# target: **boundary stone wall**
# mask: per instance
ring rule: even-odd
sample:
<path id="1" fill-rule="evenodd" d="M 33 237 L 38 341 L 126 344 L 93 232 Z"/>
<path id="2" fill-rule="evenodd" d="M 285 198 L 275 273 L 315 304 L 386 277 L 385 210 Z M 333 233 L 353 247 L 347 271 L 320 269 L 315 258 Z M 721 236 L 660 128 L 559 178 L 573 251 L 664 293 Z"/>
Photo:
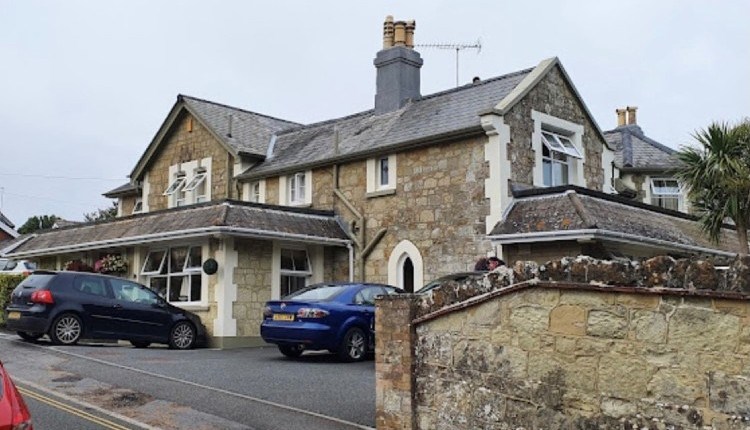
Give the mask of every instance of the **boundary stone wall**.
<path id="1" fill-rule="evenodd" d="M 376 426 L 380 429 L 750 429 L 750 257 L 738 258 L 726 268 L 716 269 L 711 261 L 657 257 L 641 262 L 609 262 L 580 257 L 543 264 L 520 262 L 466 282 L 442 285 L 430 294 L 383 297 L 376 304 Z"/>

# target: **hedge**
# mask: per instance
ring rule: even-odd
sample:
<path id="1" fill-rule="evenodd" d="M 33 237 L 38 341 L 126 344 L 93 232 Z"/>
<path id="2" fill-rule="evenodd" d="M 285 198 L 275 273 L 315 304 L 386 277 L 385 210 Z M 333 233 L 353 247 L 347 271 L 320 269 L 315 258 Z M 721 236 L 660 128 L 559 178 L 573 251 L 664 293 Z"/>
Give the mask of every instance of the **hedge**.
<path id="1" fill-rule="evenodd" d="M 11 293 L 15 288 L 25 277 L 25 275 L 20 275 L 0 274 L 0 327 L 5 326 L 5 314 L 4 310 L 7 303 L 9 302 Z"/>

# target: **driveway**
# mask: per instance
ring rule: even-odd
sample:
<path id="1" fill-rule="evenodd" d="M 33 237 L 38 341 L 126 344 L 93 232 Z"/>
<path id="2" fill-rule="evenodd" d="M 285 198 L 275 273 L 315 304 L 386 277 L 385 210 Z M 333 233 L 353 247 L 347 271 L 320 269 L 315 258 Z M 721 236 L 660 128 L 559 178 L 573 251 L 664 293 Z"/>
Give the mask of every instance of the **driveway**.
<path id="1" fill-rule="evenodd" d="M 16 379 L 90 400 L 102 407 L 98 394 L 120 393 L 105 406 L 111 406 L 118 399 L 129 399 L 118 412 L 133 419 L 141 418 L 154 427 L 179 428 L 186 426 L 209 428 L 293 429 L 326 428 L 352 429 L 373 427 L 375 398 L 373 360 L 357 363 L 340 363 L 330 354 L 304 355 L 295 361 L 285 358 L 273 347 L 226 350 L 201 349 L 188 351 L 176 351 L 161 347 L 136 349 L 127 344 L 88 344 L 70 347 L 53 346 L 43 339 L 35 345 L 20 341 L 15 335 L 0 332 L 0 356 Z M 170 416 L 160 421 L 152 415 L 157 412 L 163 415 L 168 411 Z"/>

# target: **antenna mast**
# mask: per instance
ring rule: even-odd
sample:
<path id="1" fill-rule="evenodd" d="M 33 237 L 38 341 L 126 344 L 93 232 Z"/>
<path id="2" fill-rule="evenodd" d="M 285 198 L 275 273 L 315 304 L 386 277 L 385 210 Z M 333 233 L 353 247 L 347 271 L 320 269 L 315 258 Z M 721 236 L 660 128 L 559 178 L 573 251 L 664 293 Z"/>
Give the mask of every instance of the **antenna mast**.
<path id="1" fill-rule="evenodd" d="M 481 40 L 477 39 L 476 43 L 470 44 L 455 44 L 445 43 L 423 44 L 416 44 L 415 47 L 419 47 L 441 49 L 448 49 L 455 50 L 456 56 L 456 87 L 460 86 L 459 85 L 459 51 L 467 49 L 476 49 L 478 55 L 481 51 L 482 46 L 481 44 Z"/>

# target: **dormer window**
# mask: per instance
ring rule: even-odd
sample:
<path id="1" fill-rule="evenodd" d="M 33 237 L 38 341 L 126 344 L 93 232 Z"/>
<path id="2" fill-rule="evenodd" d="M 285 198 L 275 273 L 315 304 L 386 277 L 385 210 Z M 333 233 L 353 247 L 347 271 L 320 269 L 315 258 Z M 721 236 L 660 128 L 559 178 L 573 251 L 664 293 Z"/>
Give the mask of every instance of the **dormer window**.
<path id="1" fill-rule="evenodd" d="M 535 154 L 535 165 L 533 173 L 533 185 L 546 187 L 568 185 L 587 186 L 583 170 L 584 166 L 583 145 L 582 140 L 584 127 L 580 125 L 536 111 L 532 111 L 532 118 L 534 122 L 534 130 L 531 143 Z"/>
<path id="2" fill-rule="evenodd" d="M 137 214 L 142 212 L 143 210 L 143 201 L 142 197 L 137 197 L 135 201 L 134 206 L 132 212 L 132 214 Z"/>
<path id="3" fill-rule="evenodd" d="M 206 178 L 207 174 L 205 170 L 197 172 L 190 182 L 184 188 L 185 192 L 189 192 L 193 193 L 195 203 L 199 203 L 207 201 L 206 184 Z"/>
<path id="4" fill-rule="evenodd" d="M 672 178 L 652 178 L 650 182 L 651 194 L 651 204 L 667 209 L 678 211 L 680 209 L 681 189 L 678 181 Z"/>

